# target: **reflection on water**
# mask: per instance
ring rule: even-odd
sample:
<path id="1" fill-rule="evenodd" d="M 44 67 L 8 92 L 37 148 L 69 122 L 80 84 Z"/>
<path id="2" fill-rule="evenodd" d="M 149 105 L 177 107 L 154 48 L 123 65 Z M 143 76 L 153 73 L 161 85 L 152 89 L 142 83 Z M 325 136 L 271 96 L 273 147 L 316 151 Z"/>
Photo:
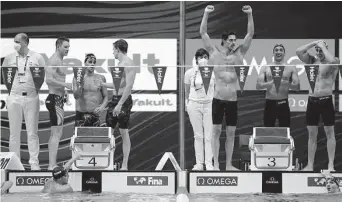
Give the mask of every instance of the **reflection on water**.
<path id="1" fill-rule="evenodd" d="M 69 201 L 82 202 L 148 202 L 176 202 L 176 195 L 163 195 L 141 194 L 120 194 L 112 193 L 90 194 L 81 193 L 63 194 L 55 194 L 27 193 L 16 194 L 1 195 L 1 201 L 30 202 L 65 202 Z M 304 202 L 317 202 L 321 201 L 328 202 L 341 202 L 341 194 L 224 194 L 188 194 L 190 201 L 197 202 L 225 202 L 229 201 L 238 202 Z"/>

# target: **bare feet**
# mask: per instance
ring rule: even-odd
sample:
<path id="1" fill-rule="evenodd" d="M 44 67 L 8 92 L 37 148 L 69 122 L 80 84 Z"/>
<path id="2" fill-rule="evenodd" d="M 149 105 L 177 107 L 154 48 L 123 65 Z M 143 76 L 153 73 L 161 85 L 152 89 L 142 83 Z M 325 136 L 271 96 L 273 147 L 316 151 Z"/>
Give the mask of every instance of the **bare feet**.
<path id="1" fill-rule="evenodd" d="M 220 170 L 219 167 L 219 162 L 215 162 L 214 160 L 214 170 L 219 171 Z"/>
<path id="2" fill-rule="evenodd" d="M 335 172 L 334 165 L 328 165 L 328 169 L 326 169 L 330 172 Z"/>
<path id="3" fill-rule="evenodd" d="M 120 171 L 127 171 L 129 169 L 126 167 L 121 167 Z"/>
<path id="4" fill-rule="evenodd" d="M 306 167 L 301 170 L 302 171 L 313 171 L 313 166 L 307 165 Z"/>
<path id="5" fill-rule="evenodd" d="M 236 168 L 235 167 L 231 165 L 227 165 L 226 167 L 226 171 L 242 171 L 240 169 Z"/>

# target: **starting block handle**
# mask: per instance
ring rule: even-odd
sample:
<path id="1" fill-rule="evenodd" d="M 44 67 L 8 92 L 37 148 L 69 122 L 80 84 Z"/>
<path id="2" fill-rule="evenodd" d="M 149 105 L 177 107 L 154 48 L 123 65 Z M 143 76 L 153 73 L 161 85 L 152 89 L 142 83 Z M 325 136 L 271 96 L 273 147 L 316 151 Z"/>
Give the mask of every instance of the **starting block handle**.
<path id="1" fill-rule="evenodd" d="M 109 153 L 111 152 L 103 152 L 94 154 L 94 153 L 83 152 L 79 152 L 81 155 L 81 157 L 91 157 L 95 156 L 100 157 L 106 157 L 111 154 Z"/>

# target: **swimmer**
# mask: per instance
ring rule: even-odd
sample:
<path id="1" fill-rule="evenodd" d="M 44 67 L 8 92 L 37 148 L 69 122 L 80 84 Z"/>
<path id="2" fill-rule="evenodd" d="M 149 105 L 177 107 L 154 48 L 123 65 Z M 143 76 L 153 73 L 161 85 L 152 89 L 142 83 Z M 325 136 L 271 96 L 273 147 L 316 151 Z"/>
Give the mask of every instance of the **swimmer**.
<path id="1" fill-rule="evenodd" d="M 76 153 L 73 158 L 70 159 L 64 166 L 65 167 L 58 166 L 54 168 L 53 167 L 52 175 L 53 177 L 46 181 L 44 187 L 42 191 L 44 193 L 62 193 L 73 192 L 73 189 L 68 182 L 69 177 L 68 172 L 68 171 L 72 165 L 75 161 L 81 159 L 81 155 L 78 153 Z"/>
<path id="2" fill-rule="evenodd" d="M 289 90 L 299 90 L 299 79 L 297 70 L 295 66 L 287 66 L 284 60 L 285 52 L 285 47 L 281 44 L 276 44 L 273 49 L 274 62 L 269 65 L 281 66 L 285 66 L 282 77 L 278 93 L 276 90 L 270 66 L 264 66 L 261 68 L 256 87 L 257 90 L 266 89 L 266 100 L 264 110 L 264 127 L 275 127 L 275 123 L 278 118 L 279 127 L 290 127 L 291 116 L 288 98 Z"/>
<path id="3" fill-rule="evenodd" d="M 337 178 L 332 176 L 330 172 L 324 173 L 322 170 L 321 173 L 324 177 L 326 181 L 326 189 L 328 193 L 340 193 L 340 187 L 339 189 L 340 184 L 340 180 Z"/>
<path id="4" fill-rule="evenodd" d="M 73 82 L 74 95 L 76 102 L 76 106 L 75 127 L 100 127 L 100 117 L 101 113 L 105 111 L 106 106 L 108 102 L 108 97 L 107 88 L 103 87 L 100 83 L 104 82 L 105 84 L 106 80 L 103 75 L 95 74 L 96 58 L 94 54 L 90 53 L 91 54 L 87 54 L 84 62 L 86 67 L 87 67 L 86 74 L 84 78 L 84 82 L 83 87 L 80 88 L 76 83 L 76 79 L 74 77 Z"/>
<path id="5" fill-rule="evenodd" d="M 57 165 L 57 154 L 59 146 L 60 139 L 63 133 L 64 113 L 64 106 L 66 89 L 72 89 L 72 83 L 65 83 L 67 73 L 69 73 L 66 67 L 62 67 L 63 65 L 63 58 L 68 55 L 70 45 L 69 38 L 59 37 L 56 42 L 56 52 L 49 58 L 48 65 L 46 69 L 46 84 L 48 85 L 49 93 L 48 97 L 46 98 L 45 105 L 49 112 L 51 127 L 51 134 L 48 147 L 49 149 L 49 163 L 48 170 L 52 170 L 53 167 Z"/>
<path id="6" fill-rule="evenodd" d="M 2 183 L 1 186 L 1 194 L 3 194 L 7 193 L 8 190 L 13 186 L 13 182 L 9 181 L 6 181 Z"/>
<path id="7" fill-rule="evenodd" d="M 306 124 L 309 135 L 308 142 L 308 165 L 302 170 L 307 171 L 313 171 L 314 167 L 314 160 L 317 147 L 317 143 L 318 127 L 321 116 L 322 118 L 327 139 L 328 163 L 328 170 L 334 171 L 334 164 L 336 145 L 335 133 L 334 129 L 335 125 L 335 108 L 333 102 L 333 91 L 332 91 L 338 71 L 338 65 L 330 65 L 333 64 L 339 64 L 340 62 L 338 58 L 333 56 L 328 50 L 328 46 L 325 41 L 319 40 L 302 46 L 297 49 L 296 53 L 299 59 L 306 64 L 315 64 L 319 65 L 318 74 L 316 75 L 316 82 L 314 92 L 310 89 L 307 105 L 306 114 Z M 316 54 L 315 56 L 311 55 L 308 51 L 311 47 L 315 49 Z"/>
<path id="8" fill-rule="evenodd" d="M 224 66 L 227 65 L 243 65 L 243 59 L 250 47 L 254 33 L 254 23 L 252 13 L 252 8 L 249 6 L 243 6 L 242 11 L 247 14 L 248 19 L 247 32 L 242 45 L 236 46 L 236 41 L 237 37 L 235 32 L 227 32 L 222 34 L 221 42 L 221 46 L 214 46 L 207 32 L 207 24 L 209 13 L 214 12 L 214 6 L 210 5 L 206 7 L 201 24 L 200 31 L 201 36 L 205 49 L 210 53 L 210 62 L 214 65 L 215 87 L 214 97 L 212 103 L 213 135 L 212 140 L 212 144 L 214 160 L 214 166 L 215 170 L 219 170 L 219 158 L 220 138 L 222 127 L 223 116 L 225 116 L 226 126 L 226 142 L 225 146 L 226 154 L 226 170 L 239 170 L 232 165 L 232 158 L 234 147 L 235 134 L 238 116 L 237 91 L 236 87 L 237 81 L 237 76 L 233 66 Z"/>

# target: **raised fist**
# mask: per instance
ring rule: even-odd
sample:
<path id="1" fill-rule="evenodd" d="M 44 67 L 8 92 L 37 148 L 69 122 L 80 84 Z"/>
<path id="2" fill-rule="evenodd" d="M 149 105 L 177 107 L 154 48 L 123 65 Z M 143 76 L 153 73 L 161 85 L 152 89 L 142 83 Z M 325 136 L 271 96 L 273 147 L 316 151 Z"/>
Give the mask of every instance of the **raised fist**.
<path id="1" fill-rule="evenodd" d="M 242 7 L 242 11 L 245 13 L 249 14 L 252 13 L 252 9 L 251 6 L 247 5 L 246 5 Z"/>
<path id="2" fill-rule="evenodd" d="M 206 13 L 210 13 L 214 11 L 215 10 L 214 6 L 210 5 L 208 5 L 205 9 L 205 10 Z"/>

